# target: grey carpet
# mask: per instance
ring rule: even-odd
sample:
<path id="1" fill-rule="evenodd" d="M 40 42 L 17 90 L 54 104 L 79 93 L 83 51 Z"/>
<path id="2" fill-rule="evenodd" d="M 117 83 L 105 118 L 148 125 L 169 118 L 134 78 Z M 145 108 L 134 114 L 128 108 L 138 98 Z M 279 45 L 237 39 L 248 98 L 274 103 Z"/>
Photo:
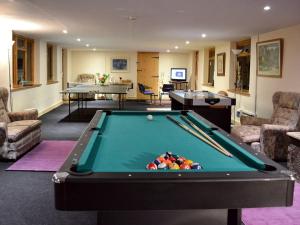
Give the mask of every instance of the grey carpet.
<path id="1" fill-rule="evenodd" d="M 59 211 L 54 208 L 54 201 L 53 184 L 51 180 L 53 173 L 49 172 L 31 172 L 3 171 L 13 163 L 11 162 L 0 162 L 0 225 L 96 225 L 96 212 L 73 212 Z M 80 113 L 85 113 L 84 117 L 77 118 L 77 105 L 72 103 L 73 119 L 68 120 L 68 105 L 63 105 L 42 116 L 42 138 L 56 140 L 77 140 L 93 115 L 94 109 L 115 109 L 117 105 L 115 102 L 109 102 L 98 101 L 88 103 L 89 110 Z M 164 104 L 164 106 L 156 105 L 149 105 L 142 102 L 128 101 L 126 104 L 126 110 L 145 110 L 146 108 L 169 107 L 169 105 Z"/>

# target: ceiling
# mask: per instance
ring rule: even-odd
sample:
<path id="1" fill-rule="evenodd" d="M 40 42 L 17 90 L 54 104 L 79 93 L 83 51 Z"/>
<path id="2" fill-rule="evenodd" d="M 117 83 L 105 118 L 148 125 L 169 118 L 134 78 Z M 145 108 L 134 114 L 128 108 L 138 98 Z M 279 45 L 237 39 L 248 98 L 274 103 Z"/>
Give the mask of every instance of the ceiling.
<path id="1" fill-rule="evenodd" d="M 65 47 L 87 49 L 86 44 L 90 44 L 89 48 L 120 50 L 156 51 L 165 51 L 170 48 L 171 52 L 193 50 L 231 40 L 237 40 L 261 33 L 293 25 L 300 24 L 300 0 L 0 0 L 0 25 L 31 36 L 38 37 Z M 266 12 L 262 9 L 266 5 L 271 5 L 271 10 Z M 62 34 L 63 29 L 68 30 L 68 34 Z M 200 37 L 204 32 L 208 36 L 205 38 Z M 191 41 L 189 45 L 184 44 L 186 40 Z M 82 42 L 77 42 L 75 38 L 80 38 Z M 130 20 L 129 17 L 135 17 L 137 20 Z M 178 50 L 173 49 L 175 45 L 179 46 Z"/>

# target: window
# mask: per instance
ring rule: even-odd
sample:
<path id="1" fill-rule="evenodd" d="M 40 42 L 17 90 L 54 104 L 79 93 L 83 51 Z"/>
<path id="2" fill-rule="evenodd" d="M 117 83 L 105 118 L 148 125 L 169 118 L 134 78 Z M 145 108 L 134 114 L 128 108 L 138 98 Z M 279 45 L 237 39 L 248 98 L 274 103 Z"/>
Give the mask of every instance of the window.
<path id="1" fill-rule="evenodd" d="M 21 86 L 32 85 L 34 82 L 34 40 L 15 34 L 14 33 L 13 38 L 13 39 L 16 43 L 13 48 L 13 86 L 16 87 Z"/>
<path id="2" fill-rule="evenodd" d="M 213 87 L 214 85 L 214 74 L 215 58 L 215 49 L 213 48 L 211 49 L 209 49 L 209 54 L 208 71 L 208 79 L 207 83 L 212 85 Z"/>
<path id="3" fill-rule="evenodd" d="M 238 42 L 237 43 L 237 49 L 241 49 L 242 50 L 240 54 L 237 57 L 237 65 L 236 70 L 237 74 L 235 82 L 236 82 L 237 89 L 243 92 L 248 92 L 249 90 L 250 70 L 250 59 L 251 45 L 251 41 L 252 40 L 248 39 Z"/>
<path id="4" fill-rule="evenodd" d="M 47 46 L 47 81 L 52 81 L 54 80 L 53 71 L 53 46 L 49 44 Z"/>

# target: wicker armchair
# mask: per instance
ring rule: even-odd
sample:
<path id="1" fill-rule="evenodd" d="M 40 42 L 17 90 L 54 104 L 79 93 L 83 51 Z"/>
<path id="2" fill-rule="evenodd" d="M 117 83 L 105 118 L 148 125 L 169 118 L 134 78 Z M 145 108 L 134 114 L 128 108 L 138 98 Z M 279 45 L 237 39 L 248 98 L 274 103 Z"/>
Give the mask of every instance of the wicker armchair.
<path id="1" fill-rule="evenodd" d="M 21 155 L 28 151 L 35 145 L 39 143 L 41 139 L 41 121 L 37 120 L 38 114 L 36 109 L 27 110 L 23 112 L 8 112 L 7 108 L 8 92 L 7 88 L 0 87 L 0 158 L 11 159 L 15 160 Z"/>
<path id="2" fill-rule="evenodd" d="M 273 96 L 273 106 L 274 110 L 271 119 L 258 118 L 254 117 L 242 116 L 240 120 L 242 126 L 237 126 L 233 127 L 231 133 L 249 145 L 258 152 L 262 152 L 272 159 L 278 161 L 286 161 L 287 157 L 289 140 L 286 134 L 287 132 L 292 131 L 299 130 L 300 119 L 300 93 L 284 92 L 276 92 Z"/>

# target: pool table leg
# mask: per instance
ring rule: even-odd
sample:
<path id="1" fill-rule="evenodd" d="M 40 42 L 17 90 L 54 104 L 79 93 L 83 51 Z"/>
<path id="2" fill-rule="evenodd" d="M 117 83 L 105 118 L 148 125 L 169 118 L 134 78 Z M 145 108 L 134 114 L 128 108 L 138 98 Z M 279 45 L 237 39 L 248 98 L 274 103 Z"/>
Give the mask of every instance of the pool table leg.
<path id="1" fill-rule="evenodd" d="M 240 225 L 242 224 L 241 215 L 241 209 L 228 209 L 228 213 L 227 222 L 228 225 Z"/>
<path id="2" fill-rule="evenodd" d="M 241 218 L 241 209 L 204 209 L 202 210 L 148 210 L 118 211 L 99 211 L 98 213 L 97 224 L 100 225 L 152 225 L 174 225 L 175 220 L 177 225 L 239 225 L 243 225 Z"/>

